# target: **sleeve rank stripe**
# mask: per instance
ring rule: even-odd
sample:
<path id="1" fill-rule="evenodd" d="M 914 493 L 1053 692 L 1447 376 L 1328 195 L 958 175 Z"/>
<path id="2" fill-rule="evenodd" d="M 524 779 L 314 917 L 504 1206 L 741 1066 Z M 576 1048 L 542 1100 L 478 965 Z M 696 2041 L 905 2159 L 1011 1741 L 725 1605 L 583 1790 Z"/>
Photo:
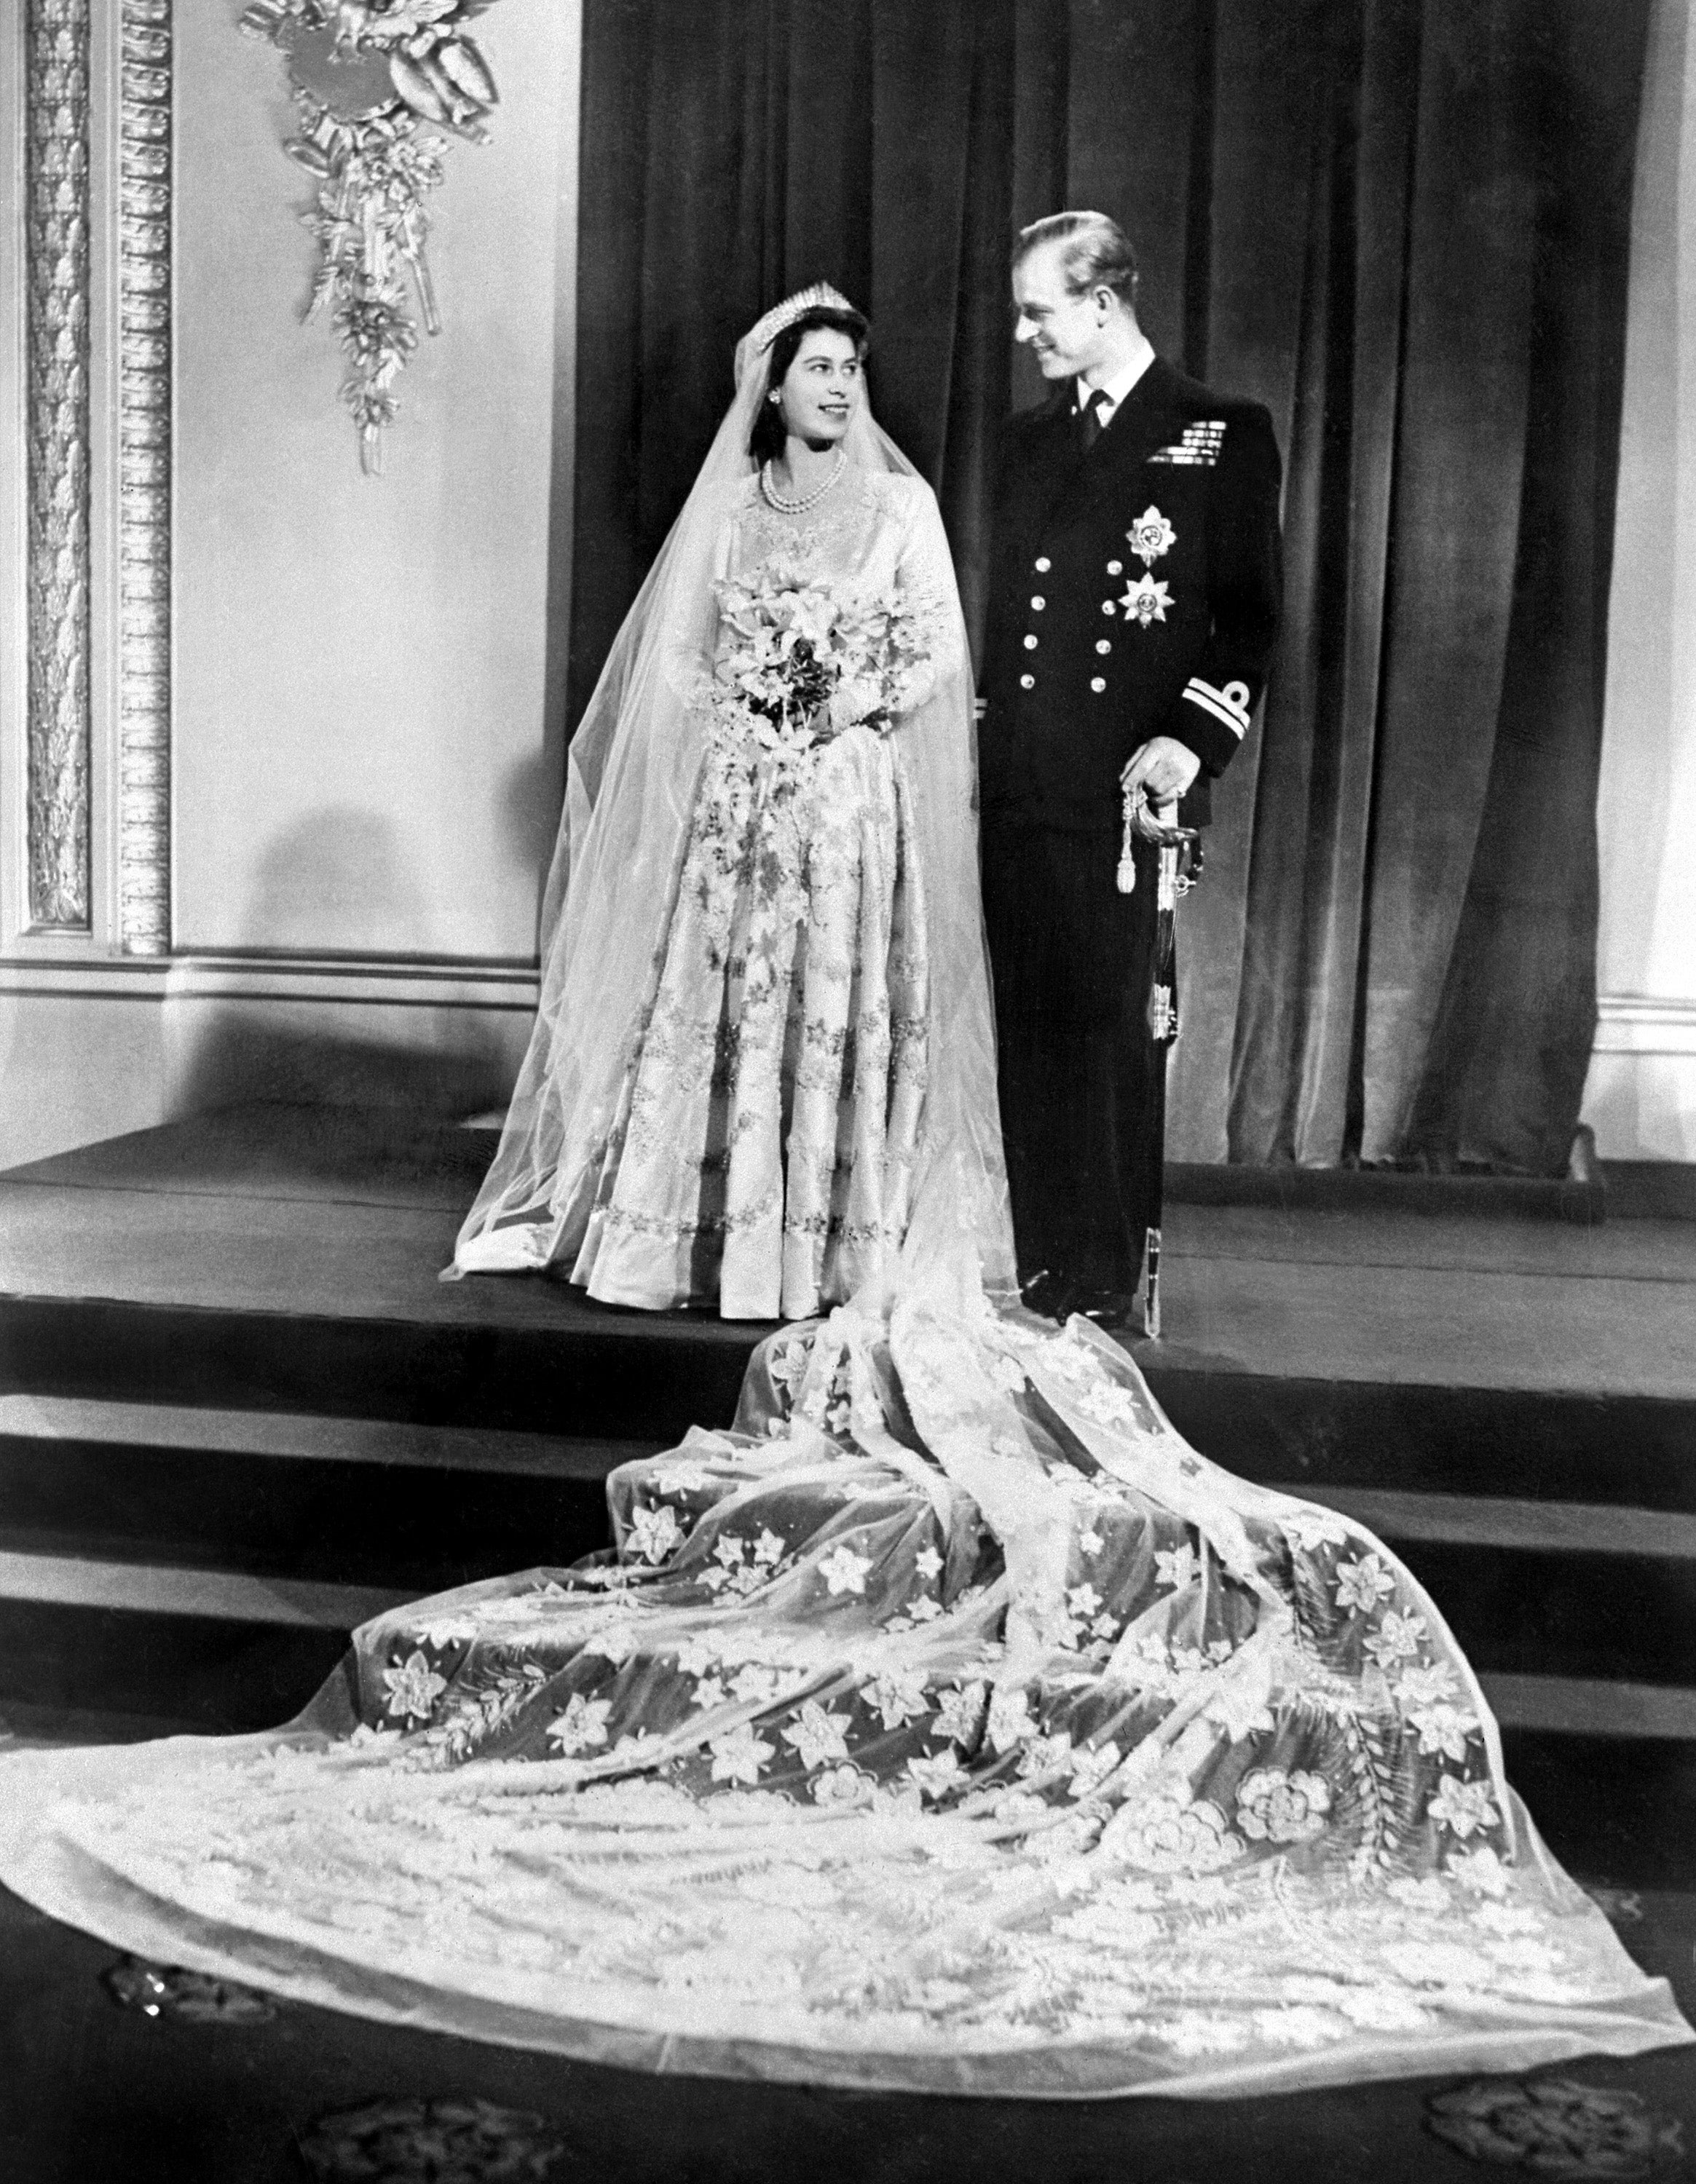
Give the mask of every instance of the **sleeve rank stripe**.
<path id="1" fill-rule="evenodd" d="M 1247 684 L 1239 682 L 1221 688 L 1212 684 L 1198 675 L 1191 677 L 1186 687 L 1186 695 L 1194 694 L 1211 700 L 1240 720 L 1246 728 L 1252 710 L 1247 699 Z M 1236 690 L 1243 693 L 1241 697 L 1233 694 Z"/>
<path id="2" fill-rule="evenodd" d="M 1247 723 L 1246 718 L 1230 710 L 1212 695 L 1205 694 L 1192 686 L 1186 689 L 1183 694 L 1186 699 L 1210 713 L 1224 723 L 1240 741 L 1244 737 Z"/>

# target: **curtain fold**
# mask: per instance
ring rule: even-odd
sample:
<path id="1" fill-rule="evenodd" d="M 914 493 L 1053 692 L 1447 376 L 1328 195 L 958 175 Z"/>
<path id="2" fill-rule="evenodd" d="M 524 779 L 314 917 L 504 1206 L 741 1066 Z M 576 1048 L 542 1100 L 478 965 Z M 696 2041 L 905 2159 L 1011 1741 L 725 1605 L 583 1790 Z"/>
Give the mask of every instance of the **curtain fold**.
<path id="1" fill-rule="evenodd" d="M 874 318 L 873 393 L 882 420 L 937 486 L 977 631 L 999 419 L 1039 385 L 1008 340 L 1005 254 L 1014 226 L 1069 202 L 1114 212 L 1139 244 L 1144 322 L 1161 350 L 1222 387 L 1268 402 L 1286 451 L 1289 611 L 1262 726 L 1217 795 L 1207 879 L 1185 907 L 1185 1028 L 1174 1061 L 1169 1148 L 1175 1157 L 1310 1163 L 1409 1159 L 1549 1173 L 1565 1165 L 1584 1074 L 1594 1009 L 1595 795 L 1633 151 L 1648 0 L 586 0 L 572 706 L 576 710 L 722 413 L 735 336 L 784 292 L 828 277 Z"/>
<path id="2" fill-rule="evenodd" d="M 1369 1161 L 1392 1156 L 1403 1139 L 1435 1021 L 1476 845 L 1503 691 L 1526 444 L 1535 142 L 1525 110 L 1526 51 L 1546 0 L 1437 0 L 1426 11 L 1420 56 L 1385 631 L 1359 1013 L 1358 1150 Z"/>
<path id="3" fill-rule="evenodd" d="M 1632 144 L 1647 11 L 1621 41 L 1578 42 L 1570 21 L 1539 24 L 1521 109 L 1534 124 L 1536 208 L 1526 361 L 1526 440 L 1502 688 L 1476 851 L 1406 1139 L 1410 1150 L 1488 1166 L 1548 1169 L 1565 1162 L 1595 1032 L 1598 868 L 1596 822 L 1614 503 L 1622 398 Z"/>

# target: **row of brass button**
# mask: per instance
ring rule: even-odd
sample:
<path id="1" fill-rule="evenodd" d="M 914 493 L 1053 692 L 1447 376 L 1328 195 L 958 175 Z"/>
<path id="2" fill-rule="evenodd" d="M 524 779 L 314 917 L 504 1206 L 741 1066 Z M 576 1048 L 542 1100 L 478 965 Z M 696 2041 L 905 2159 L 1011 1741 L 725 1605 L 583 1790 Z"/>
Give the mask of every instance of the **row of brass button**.
<path id="1" fill-rule="evenodd" d="M 1036 558 L 1034 566 L 1037 573 L 1047 573 L 1052 566 L 1051 560 L 1046 556 Z M 1096 695 L 1103 693 L 1107 687 L 1105 677 L 1091 677 L 1090 688 Z M 1020 677 L 1020 688 L 1029 690 L 1035 687 L 1035 676 L 1027 672 Z M 1035 594 L 1029 602 L 1032 610 L 1040 611 L 1046 610 L 1046 598 Z M 1038 649 L 1039 640 L 1034 633 L 1027 632 L 1024 639 L 1026 650 Z M 1110 640 L 1103 639 L 1096 641 L 1096 649 L 1098 655 L 1107 655 L 1112 649 Z M 1116 577 L 1123 572 L 1123 563 L 1115 560 L 1107 563 L 1107 573 Z M 1115 611 L 1114 602 L 1103 601 L 1103 611 L 1111 616 Z"/>

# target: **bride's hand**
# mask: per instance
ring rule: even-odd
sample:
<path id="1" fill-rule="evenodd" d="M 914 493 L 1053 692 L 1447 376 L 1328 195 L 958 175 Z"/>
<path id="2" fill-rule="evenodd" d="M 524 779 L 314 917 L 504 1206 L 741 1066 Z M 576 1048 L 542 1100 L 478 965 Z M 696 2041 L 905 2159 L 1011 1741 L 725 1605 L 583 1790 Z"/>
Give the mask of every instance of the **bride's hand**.
<path id="1" fill-rule="evenodd" d="M 886 711 L 884 693 L 874 682 L 851 679 L 844 682 L 831 696 L 825 710 L 828 731 L 832 735 Z"/>

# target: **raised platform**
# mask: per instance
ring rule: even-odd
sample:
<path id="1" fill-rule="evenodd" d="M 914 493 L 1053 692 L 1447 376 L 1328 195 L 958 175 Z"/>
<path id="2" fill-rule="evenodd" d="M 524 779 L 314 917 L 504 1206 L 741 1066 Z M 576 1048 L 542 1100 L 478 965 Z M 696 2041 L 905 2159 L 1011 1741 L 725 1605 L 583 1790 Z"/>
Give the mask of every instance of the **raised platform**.
<path id="1" fill-rule="evenodd" d="M 0 1175 L 0 1717 L 20 1738 L 120 1738 L 284 1719 L 335 1663 L 351 1625 L 381 1605 L 473 1576 L 573 1557 L 604 1538 L 603 1480 L 611 1464 L 728 1415 L 756 1327 L 606 1312 L 534 1278 L 437 1282 L 493 1139 L 389 1113 L 273 1108 L 229 1111 Z M 1181 1429 L 1232 1468 L 1349 1509 L 1387 1537 L 1433 1589 L 1504 1719 L 1509 1766 L 1559 1855 L 1604 1901 L 1629 1948 L 1696 2009 L 1696 1227 L 1674 1222 L 1578 1223 L 1536 1198 L 1383 1188 L 1284 1188 L 1264 1204 L 1174 1202 L 1167 1224 L 1167 1342 L 1130 1344 Z M 561 2153 L 546 2174 L 708 2184 L 784 2184 L 806 2164 L 851 2184 L 1033 2176 L 1252 2177 L 1256 2184 L 1411 2184 L 1478 2173 L 1427 2131 L 1429 2081 L 1232 2103 L 1024 2103 L 929 2101 L 631 2075 L 289 2008 L 207 2021 L 116 2007 L 108 1981 L 114 1953 L 0 1894 L 0 1988 L 11 2068 L 0 2073 L 0 2173 L 23 2184 L 216 2184 L 305 2176 L 297 2150 L 324 2114 L 449 2095 L 535 2114 Z M 1582 2061 L 1565 2074 L 1696 2126 L 1688 2050 L 1619 2063 Z"/>
<path id="2" fill-rule="evenodd" d="M 490 1135 L 384 1111 L 249 1106 L 94 1146 L 0 1178 L 0 1708 L 86 1709 L 237 1728 L 286 1718 L 335 1662 L 349 1626 L 382 1605 L 475 1576 L 574 1557 L 604 1539 L 603 1479 L 612 1464 L 729 1415 L 756 1325 L 609 1311 L 537 1278 L 436 1279 L 493 1145 Z M 1436 1595 L 1487 1683 L 1518 1778 L 1561 1848 L 1641 1880 L 1679 1877 L 1695 1863 L 1696 1600 L 1696 1224 L 1651 1219 L 1581 1225 L 1487 1190 L 1473 1212 L 1464 1185 L 1398 1193 L 1403 1178 L 1365 1178 L 1353 1201 L 1338 1178 L 1268 1204 L 1174 1202 L 1167 1223 L 1165 1342 L 1130 1342 L 1180 1429 L 1230 1469 L 1334 1502 L 1388 1538 Z"/>

